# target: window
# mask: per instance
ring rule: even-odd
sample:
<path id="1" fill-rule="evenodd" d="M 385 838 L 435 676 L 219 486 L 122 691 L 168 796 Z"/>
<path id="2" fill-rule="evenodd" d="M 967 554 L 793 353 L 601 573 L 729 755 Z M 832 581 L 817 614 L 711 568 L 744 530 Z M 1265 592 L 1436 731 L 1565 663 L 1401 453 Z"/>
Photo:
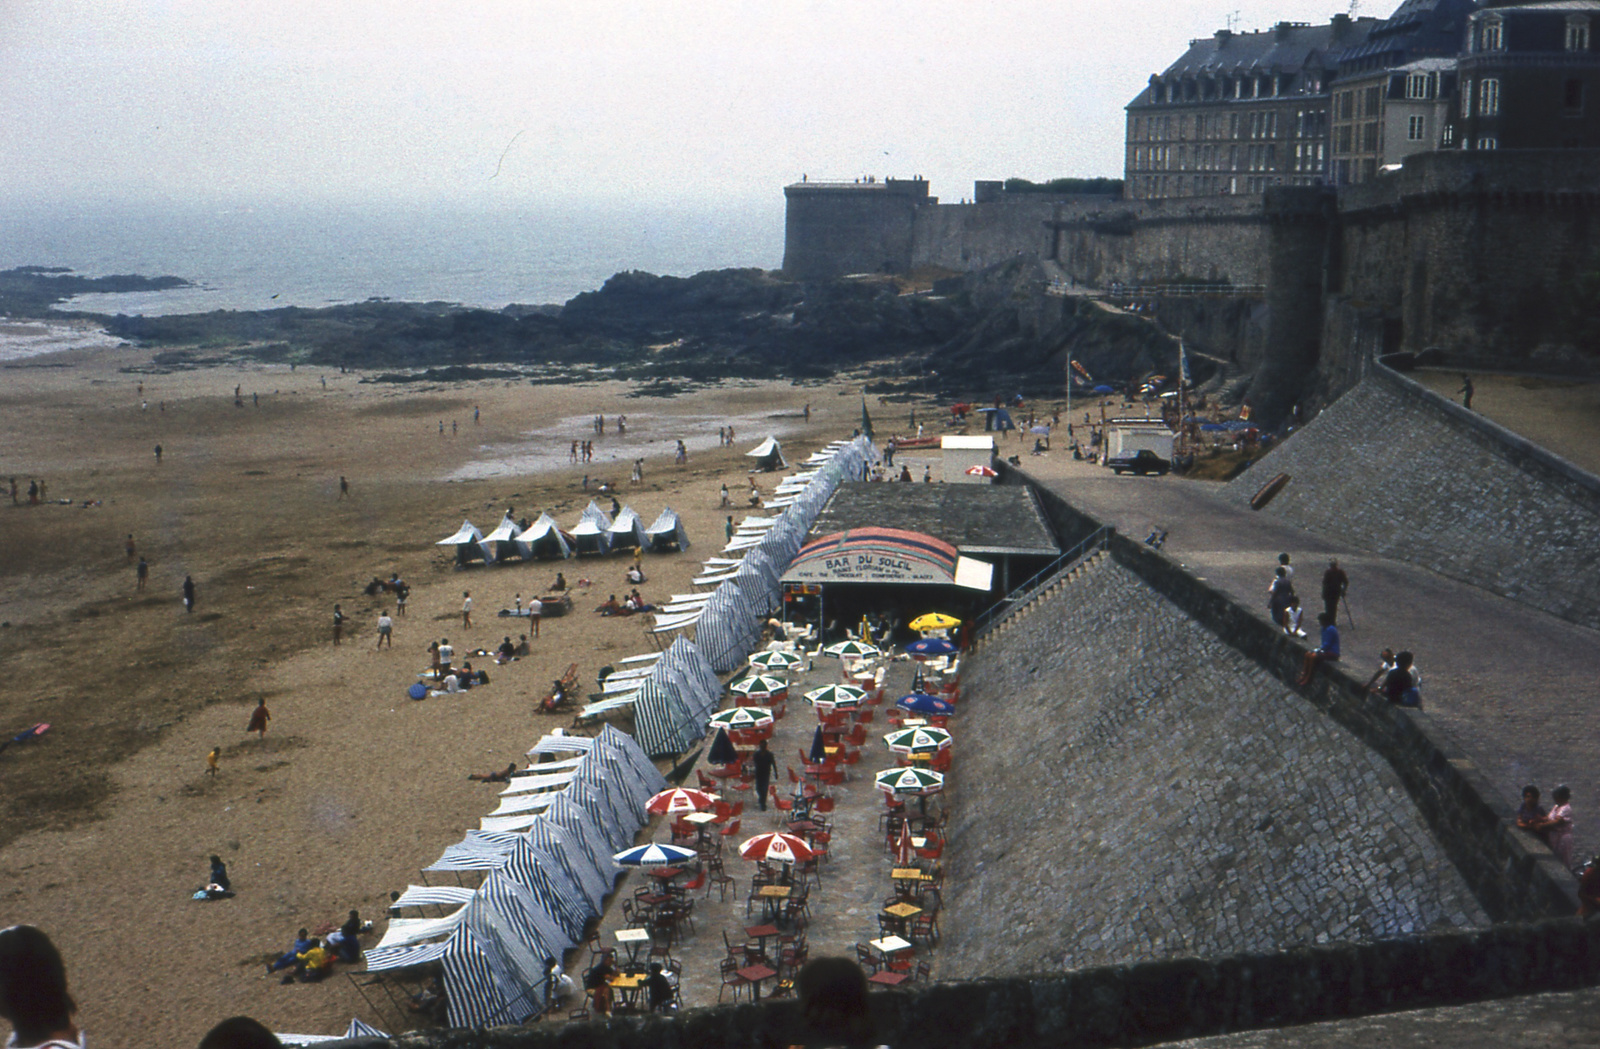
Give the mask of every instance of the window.
<path id="1" fill-rule="evenodd" d="M 1480 84 L 1479 114 L 1483 116 L 1493 116 L 1498 114 L 1499 104 L 1499 80 L 1495 78 L 1484 78 Z"/>
<path id="2" fill-rule="evenodd" d="M 1481 151 L 1494 150 L 1498 148 L 1497 138 L 1493 137 L 1480 137 L 1477 141 L 1477 149 Z"/>
<path id="3" fill-rule="evenodd" d="M 1497 18 L 1484 20 L 1481 29 L 1481 42 L 1480 51 L 1498 51 L 1504 49 L 1504 31 L 1502 21 Z"/>
<path id="4" fill-rule="evenodd" d="M 1352 139 L 1352 127 L 1347 124 L 1336 129 L 1334 148 L 1335 153 L 1351 153 Z"/>
<path id="5" fill-rule="evenodd" d="M 1434 97 L 1435 81 L 1433 74 L 1425 73 L 1413 73 L 1408 75 L 1406 82 L 1405 98 L 1416 100 L 1428 99 Z"/>
<path id="6" fill-rule="evenodd" d="M 1418 115 L 1408 117 L 1407 140 L 1413 142 L 1421 141 L 1425 138 L 1426 124 L 1426 118 Z"/>
<path id="7" fill-rule="evenodd" d="M 1472 117 L 1473 107 L 1473 81 L 1469 79 L 1462 79 L 1460 91 L 1461 105 L 1461 117 Z"/>
<path id="8" fill-rule="evenodd" d="M 1381 96 L 1381 87 L 1376 86 L 1364 89 L 1363 111 L 1362 115 L 1368 117 L 1376 116 L 1379 111 Z"/>
<path id="9" fill-rule="evenodd" d="M 1563 108 L 1566 115 L 1573 116 L 1582 114 L 1584 102 L 1584 82 L 1579 79 L 1569 79 L 1565 81 L 1563 95 Z"/>
<path id="10" fill-rule="evenodd" d="M 1588 51 L 1590 47 L 1589 34 L 1589 19 L 1580 15 L 1567 18 L 1565 36 L 1565 48 L 1569 51 Z"/>
<path id="11" fill-rule="evenodd" d="M 1335 104 L 1335 118 L 1342 120 L 1351 119 L 1353 102 L 1353 92 L 1346 91 L 1337 94 Z"/>
<path id="12" fill-rule="evenodd" d="M 1447 124 L 1443 130 L 1442 139 L 1442 147 L 1449 148 L 1454 145 L 1454 126 Z"/>

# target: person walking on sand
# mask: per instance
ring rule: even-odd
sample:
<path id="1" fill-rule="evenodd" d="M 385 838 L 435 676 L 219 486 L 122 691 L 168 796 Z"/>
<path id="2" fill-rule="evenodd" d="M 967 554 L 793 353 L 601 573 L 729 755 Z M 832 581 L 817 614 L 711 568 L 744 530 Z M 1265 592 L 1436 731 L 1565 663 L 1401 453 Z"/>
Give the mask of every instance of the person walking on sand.
<path id="1" fill-rule="evenodd" d="M 377 623 L 377 643 L 376 648 L 381 650 L 386 644 L 392 649 L 392 633 L 393 621 L 388 612 L 384 611 L 380 613 Z"/>
<path id="2" fill-rule="evenodd" d="M 401 618 L 406 617 L 406 605 L 409 594 L 409 587 L 402 582 L 397 581 L 394 587 L 394 591 L 396 599 L 396 615 Z"/>
<path id="3" fill-rule="evenodd" d="M 213 777 L 217 775 L 219 770 L 220 748 L 215 746 L 209 751 L 206 758 L 207 766 L 206 774 Z"/>
<path id="4" fill-rule="evenodd" d="M 345 618 L 340 605 L 336 602 L 333 613 L 333 644 L 337 647 L 341 645 L 342 629 Z"/>
<path id="5" fill-rule="evenodd" d="M 1471 411 L 1475 388 L 1471 378 L 1464 372 L 1461 376 L 1462 386 L 1456 393 L 1463 395 L 1463 407 Z"/>
<path id="6" fill-rule="evenodd" d="M 264 738 L 271 715 L 266 706 L 264 697 L 260 697 L 247 726 L 246 733 L 257 732 L 260 738 Z"/>
<path id="7" fill-rule="evenodd" d="M 136 591 L 143 591 L 147 583 L 149 571 L 149 565 L 144 557 L 140 557 L 136 569 Z"/>
<path id="8" fill-rule="evenodd" d="M 349 497 L 349 485 L 345 476 L 341 475 L 339 482 L 339 499 L 343 499 Z"/>
<path id="9" fill-rule="evenodd" d="M 475 405 L 473 413 L 473 421 L 474 425 L 480 425 L 480 407 Z"/>
<path id="10" fill-rule="evenodd" d="M 20 505 L 18 485 L 17 479 L 14 476 L 9 479 L 9 493 L 13 506 Z"/>
<path id="11" fill-rule="evenodd" d="M 131 533 L 126 536 L 125 543 L 125 549 L 126 555 L 130 561 L 136 556 L 136 548 L 133 535 Z"/>
<path id="12" fill-rule="evenodd" d="M 186 611 L 191 614 L 194 610 L 196 599 L 196 586 L 191 576 L 186 575 L 182 588 L 183 600 Z"/>
<path id="13" fill-rule="evenodd" d="M 471 628 L 471 622 L 472 600 L 470 595 L 470 591 L 463 591 L 462 617 L 464 628 Z"/>
<path id="14" fill-rule="evenodd" d="M 729 506 L 730 496 L 729 490 L 726 483 L 722 483 L 720 491 L 720 507 L 725 508 Z"/>

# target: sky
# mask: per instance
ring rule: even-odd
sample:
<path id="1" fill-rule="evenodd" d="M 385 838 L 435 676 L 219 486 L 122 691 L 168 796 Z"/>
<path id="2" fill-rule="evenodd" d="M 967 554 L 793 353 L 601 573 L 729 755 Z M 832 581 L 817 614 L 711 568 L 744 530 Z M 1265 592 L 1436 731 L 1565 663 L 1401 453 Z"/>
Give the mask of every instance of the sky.
<path id="1" fill-rule="evenodd" d="M 947 202 L 971 196 L 973 179 L 1121 175 L 1123 106 L 1194 39 L 1233 23 L 1243 32 L 1284 20 L 1318 22 L 1351 7 L 1349 0 L 1028 0 L 982 4 L 952 0 L 593 0 L 442 3 L 299 0 L 0 0 L 0 197 L 46 200 L 350 200 L 479 204 L 579 201 L 709 202 L 770 197 L 797 180 L 922 175 Z"/>

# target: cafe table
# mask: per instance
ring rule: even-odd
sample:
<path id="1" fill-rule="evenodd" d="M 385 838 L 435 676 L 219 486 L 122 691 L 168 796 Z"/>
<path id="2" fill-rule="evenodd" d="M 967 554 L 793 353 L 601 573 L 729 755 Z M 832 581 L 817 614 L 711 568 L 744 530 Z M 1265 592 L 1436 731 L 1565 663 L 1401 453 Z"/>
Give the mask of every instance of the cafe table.
<path id="1" fill-rule="evenodd" d="M 910 979 L 910 975 L 889 970 L 882 970 L 868 977 L 868 982 L 888 987 L 895 987 Z"/>
<path id="2" fill-rule="evenodd" d="M 737 970 L 738 975 L 748 982 L 752 989 L 753 999 L 759 1001 L 761 992 L 760 987 L 761 982 L 777 975 L 777 971 L 763 964 L 755 964 Z"/>
<path id="3" fill-rule="evenodd" d="M 762 924 L 744 928 L 747 937 L 758 941 L 760 951 L 763 957 L 767 957 L 765 942 L 768 938 L 777 937 L 781 933 L 774 924 Z"/>
<path id="4" fill-rule="evenodd" d="M 626 1010 L 637 1010 L 640 990 L 648 978 L 647 974 L 635 972 L 633 973 L 621 973 L 610 978 L 608 982 L 610 986 L 617 994 L 621 1007 Z"/>
<path id="5" fill-rule="evenodd" d="M 628 948 L 630 964 L 637 962 L 637 954 L 642 947 L 651 942 L 651 934 L 644 928 L 626 928 L 616 930 L 615 937 L 618 943 Z"/>
<path id="6" fill-rule="evenodd" d="M 756 894 L 761 898 L 764 907 L 763 916 L 773 921 L 777 919 L 782 901 L 786 901 L 790 897 L 792 890 L 792 885 L 776 884 L 759 886 Z"/>
<path id="7" fill-rule="evenodd" d="M 709 825 L 719 822 L 721 818 L 717 814 L 710 812 L 694 812 L 683 817 L 683 821 L 695 827 L 699 841 L 710 841 Z"/>
<path id="8" fill-rule="evenodd" d="M 908 941 L 898 936 L 892 935 L 869 941 L 870 945 L 879 952 L 886 962 L 892 965 L 894 956 L 902 952 L 912 949 L 913 945 Z"/>

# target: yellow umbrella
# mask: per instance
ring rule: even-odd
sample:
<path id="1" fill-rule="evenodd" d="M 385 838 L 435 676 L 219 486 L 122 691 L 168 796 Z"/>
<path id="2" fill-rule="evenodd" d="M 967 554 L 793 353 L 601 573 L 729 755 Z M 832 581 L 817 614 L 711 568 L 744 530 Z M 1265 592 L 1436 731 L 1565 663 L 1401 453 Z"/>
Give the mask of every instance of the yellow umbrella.
<path id="1" fill-rule="evenodd" d="M 920 632 L 943 629 L 950 629 L 961 625 L 961 620 L 943 613 L 929 613 L 918 617 L 909 623 L 910 629 Z"/>

